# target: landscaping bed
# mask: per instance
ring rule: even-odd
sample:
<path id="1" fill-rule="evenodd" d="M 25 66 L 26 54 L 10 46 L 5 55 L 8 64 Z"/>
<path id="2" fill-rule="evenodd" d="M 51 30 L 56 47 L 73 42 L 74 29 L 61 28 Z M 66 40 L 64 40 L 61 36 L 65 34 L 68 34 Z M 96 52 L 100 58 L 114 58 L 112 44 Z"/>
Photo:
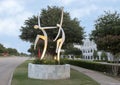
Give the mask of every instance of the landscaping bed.
<path id="1" fill-rule="evenodd" d="M 28 78 L 28 63 L 33 62 L 31 61 L 27 61 L 21 65 L 19 67 L 18 66 L 14 72 L 13 76 L 12 83 L 11 85 L 101 85 L 99 84 L 95 81 L 89 77 L 79 72 L 72 69 L 71 70 L 71 74 L 70 72 L 71 77 L 68 79 L 53 80 L 47 80 L 33 79 Z"/>

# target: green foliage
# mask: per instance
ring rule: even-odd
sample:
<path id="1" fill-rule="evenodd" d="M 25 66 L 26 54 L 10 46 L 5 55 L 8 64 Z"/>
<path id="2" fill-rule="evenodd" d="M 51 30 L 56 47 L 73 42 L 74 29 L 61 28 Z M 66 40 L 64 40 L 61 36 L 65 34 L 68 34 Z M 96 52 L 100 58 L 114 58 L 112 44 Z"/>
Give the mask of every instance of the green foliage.
<path id="1" fill-rule="evenodd" d="M 114 74 L 112 70 L 112 65 L 107 64 L 103 64 L 90 61 L 76 60 L 66 60 L 63 62 L 67 62 L 65 63 L 69 64 L 82 67 L 85 68 L 97 71 L 104 72 L 111 74 Z M 120 66 L 117 67 L 119 67 L 119 71 L 117 75 L 119 75 L 120 73 Z"/>
<path id="2" fill-rule="evenodd" d="M 19 53 L 16 49 L 12 48 L 8 48 L 4 47 L 1 43 L 0 46 L 0 55 L 2 55 L 2 53 L 8 53 L 10 55 L 19 55 Z"/>
<path id="3" fill-rule="evenodd" d="M 82 54 L 81 50 L 77 49 L 78 48 L 75 48 L 67 50 L 67 54 L 80 55 Z"/>
<path id="4" fill-rule="evenodd" d="M 102 50 L 113 53 L 115 56 L 115 54 L 120 52 L 120 48 L 119 50 L 120 46 L 120 42 L 119 44 L 120 40 L 120 36 L 115 35 L 117 36 L 110 35 L 108 35 L 102 38 L 97 39 L 96 42 L 99 49 Z"/>
<path id="5" fill-rule="evenodd" d="M 113 13 L 109 12 L 105 12 L 105 14 L 99 17 L 96 21 L 95 26 L 95 30 L 92 31 L 92 35 L 97 38 L 101 37 L 101 38 L 107 35 L 120 35 L 119 32 L 120 34 L 120 28 L 119 30 L 120 26 L 119 24 L 120 22 L 120 14 L 119 14 L 116 12 Z"/>
<path id="6" fill-rule="evenodd" d="M 45 60 L 43 59 L 41 60 L 37 58 L 32 62 L 35 64 L 39 64 L 52 65 L 56 65 L 57 63 L 57 61 L 55 60 Z"/>
<path id="7" fill-rule="evenodd" d="M 119 14 L 116 12 L 113 13 L 109 12 L 105 12 L 105 14 L 101 16 L 96 20 L 95 25 L 95 30 L 92 31 L 91 38 L 93 38 L 95 41 L 99 50 L 103 50 L 109 52 L 110 52 L 114 55 L 119 52 L 120 52 L 120 42 L 119 44 L 120 40 L 120 14 Z"/>
<path id="8" fill-rule="evenodd" d="M 1 54 L 2 53 L 6 51 L 6 49 L 1 43 L 0 45 L 0 56 Z"/>
<path id="9" fill-rule="evenodd" d="M 63 54 L 67 55 L 71 54 L 72 55 L 77 55 L 77 56 L 82 54 L 81 50 L 78 49 L 73 46 L 73 44 L 68 44 L 66 47 L 65 53 Z"/>
<path id="10" fill-rule="evenodd" d="M 18 54 L 21 56 L 31 56 L 25 53 L 22 52 Z"/>
<path id="11" fill-rule="evenodd" d="M 19 54 L 17 50 L 13 48 L 7 48 L 8 53 L 11 55 L 18 55 Z"/>
<path id="12" fill-rule="evenodd" d="M 119 59 L 120 57 L 120 52 L 116 54 L 115 57 Z"/>
<path id="13" fill-rule="evenodd" d="M 74 57 L 78 58 L 82 58 L 82 54 L 81 55 L 77 55 Z"/>
<path id="14" fill-rule="evenodd" d="M 83 36 L 84 32 L 83 31 L 83 27 L 81 27 L 78 20 L 76 19 L 78 18 L 71 19 L 70 15 L 68 14 L 70 13 L 64 12 L 63 26 L 62 24 L 62 26 L 65 32 L 66 39 L 63 47 L 64 47 L 65 50 L 67 44 L 70 43 L 82 43 Z M 41 12 L 41 26 L 56 26 L 57 23 L 60 23 L 61 12 L 61 8 L 55 6 L 51 7 L 48 6 L 47 9 L 42 9 Z M 35 30 L 37 29 L 33 29 L 34 25 L 38 24 L 37 23 L 37 16 L 32 16 L 32 17 L 27 19 L 26 21 L 25 19 L 24 26 L 22 26 L 20 32 L 21 30 L 21 33 L 20 38 L 25 41 L 29 41 L 29 42 L 33 43 L 35 39 L 37 34 L 40 34 L 41 36 L 42 33 L 39 29 Z M 49 40 L 48 41 L 49 45 L 48 43 L 48 47 L 47 51 L 51 54 L 55 54 L 55 52 L 56 42 L 53 42 L 53 40 L 56 36 L 58 31 L 58 29 L 53 29 L 55 30 L 46 30 L 47 33 L 49 37 L 48 36 Z M 40 42 L 40 45 L 44 44 L 42 43 L 44 42 Z M 30 50 L 29 52 L 31 52 Z"/>
<path id="15" fill-rule="evenodd" d="M 101 54 L 101 60 L 102 60 L 105 61 L 103 60 L 108 61 L 107 54 L 103 51 Z"/>
<path id="16" fill-rule="evenodd" d="M 94 59 L 99 59 L 99 57 L 97 51 L 95 50 L 93 54 Z"/>
<path id="17" fill-rule="evenodd" d="M 29 49 L 28 48 L 28 52 L 32 53 L 31 54 L 31 56 L 37 56 L 38 55 L 38 45 L 36 50 L 34 50 L 34 45 L 31 45 Z"/>
<path id="18" fill-rule="evenodd" d="M 60 64 L 68 64 L 68 60 L 67 62 L 68 59 L 66 58 L 62 58 L 60 62 Z"/>

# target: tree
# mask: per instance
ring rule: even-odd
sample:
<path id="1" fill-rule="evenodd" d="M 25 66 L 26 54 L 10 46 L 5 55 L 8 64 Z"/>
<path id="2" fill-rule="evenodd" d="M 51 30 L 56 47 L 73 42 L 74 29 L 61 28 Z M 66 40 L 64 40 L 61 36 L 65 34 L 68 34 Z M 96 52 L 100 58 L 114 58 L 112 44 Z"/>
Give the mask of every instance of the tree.
<path id="1" fill-rule="evenodd" d="M 1 44 L 0 45 L 0 55 L 2 55 L 2 53 L 6 52 L 6 48 Z"/>
<path id="2" fill-rule="evenodd" d="M 37 50 L 34 50 L 34 45 L 32 44 L 28 50 L 28 52 L 30 52 L 32 57 L 35 56 L 37 56 L 38 53 Z M 38 47 L 38 46 L 37 45 L 37 47 Z"/>
<path id="3" fill-rule="evenodd" d="M 69 54 L 79 56 L 77 55 L 81 56 L 82 54 L 81 50 L 78 49 L 73 46 L 74 45 L 69 44 L 68 46 L 67 44 L 67 49 L 65 50 L 65 54 L 68 55 Z"/>
<path id="4" fill-rule="evenodd" d="M 91 34 L 91 38 L 94 39 L 94 40 L 96 43 L 99 50 L 104 50 L 104 51 L 112 53 L 114 56 L 114 60 L 116 60 L 116 59 L 115 55 L 119 53 L 120 51 L 119 47 L 120 49 L 120 14 L 119 14 L 116 12 L 113 13 L 109 12 L 105 12 L 105 14 L 98 18 L 95 23 L 95 30 L 93 30 Z M 115 64 L 113 67 L 114 69 Z"/>
<path id="5" fill-rule="evenodd" d="M 23 56 L 30 56 L 27 54 L 22 52 L 18 55 Z"/>
<path id="6" fill-rule="evenodd" d="M 107 54 L 103 51 L 101 54 L 101 60 L 108 61 Z"/>
<path id="7" fill-rule="evenodd" d="M 94 59 L 99 59 L 99 58 L 98 54 L 96 50 L 94 50 L 93 55 Z"/>
<path id="8" fill-rule="evenodd" d="M 83 36 L 84 32 L 83 31 L 83 27 L 81 27 L 79 23 L 81 23 L 76 19 L 78 18 L 71 19 L 70 15 L 68 14 L 70 13 L 64 12 L 63 25 L 64 26 L 62 26 L 65 32 L 66 39 L 63 47 L 64 47 L 65 50 L 67 44 L 70 43 L 80 43 L 78 44 L 82 43 Z M 51 7 L 49 7 L 49 5 L 47 9 L 42 9 L 41 14 L 41 26 L 56 26 L 57 23 L 60 23 L 61 9 L 61 8 L 55 6 Z M 39 30 L 37 30 L 33 29 L 34 25 L 38 24 L 37 23 L 37 16 L 32 16 L 32 17 L 27 19 L 26 21 L 25 19 L 24 26 L 22 26 L 20 32 L 21 30 L 21 33 L 20 38 L 25 41 L 27 41 L 33 43 L 35 39 L 37 34 L 41 34 L 43 33 Z M 47 49 L 50 54 L 54 54 L 55 52 L 56 42 L 53 42 L 53 40 L 56 36 L 58 31 L 58 29 L 53 29 L 55 30 L 46 30 L 46 31 L 48 35 L 49 40 L 48 43 L 49 43 L 48 45 L 48 49 Z M 42 44 L 41 42 L 40 45 Z"/>
<path id="9" fill-rule="evenodd" d="M 0 53 L 3 53 L 5 51 L 5 47 L 1 44 L 0 45 Z"/>
<path id="10" fill-rule="evenodd" d="M 3 55 L 7 53 L 7 54 L 12 55 L 19 55 L 19 52 L 14 48 L 8 48 L 4 47 L 1 43 L 0 45 L 0 55 Z"/>
<path id="11" fill-rule="evenodd" d="M 8 53 L 11 55 L 18 55 L 19 54 L 17 50 L 13 48 L 7 48 Z"/>
<path id="12" fill-rule="evenodd" d="M 115 13 L 105 12 L 105 14 L 100 17 L 96 20 L 95 26 L 95 30 L 92 31 L 91 38 L 93 38 L 95 41 L 99 50 L 103 50 L 109 52 L 110 52 L 114 55 L 119 52 L 120 52 L 120 42 L 119 44 L 120 40 L 120 16 L 116 11 Z"/>

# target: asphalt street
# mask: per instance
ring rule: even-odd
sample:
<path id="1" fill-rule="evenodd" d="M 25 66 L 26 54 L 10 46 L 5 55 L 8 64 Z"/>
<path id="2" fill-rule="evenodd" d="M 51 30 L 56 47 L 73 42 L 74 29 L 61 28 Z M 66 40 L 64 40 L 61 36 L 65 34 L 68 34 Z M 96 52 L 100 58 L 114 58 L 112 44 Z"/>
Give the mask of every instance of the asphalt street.
<path id="1" fill-rule="evenodd" d="M 16 67 L 22 63 L 29 58 L 25 57 L 0 57 L 0 85 L 10 85 L 11 83 L 12 75 Z"/>

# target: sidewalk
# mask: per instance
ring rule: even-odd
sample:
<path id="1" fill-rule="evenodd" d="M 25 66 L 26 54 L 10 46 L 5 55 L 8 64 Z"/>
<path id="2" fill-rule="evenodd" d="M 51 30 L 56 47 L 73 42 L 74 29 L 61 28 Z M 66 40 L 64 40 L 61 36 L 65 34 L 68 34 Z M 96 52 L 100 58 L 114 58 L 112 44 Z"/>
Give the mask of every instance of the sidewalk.
<path id="1" fill-rule="evenodd" d="M 101 84 L 99 85 L 120 85 L 120 81 L 116 80 L 111 77 L 109 77 L 105 75 L 95 71 L 90 70 L 76 66 L 71 65 L 71 68 L 76 70 L 90 77 L 99 83 Z"/>

